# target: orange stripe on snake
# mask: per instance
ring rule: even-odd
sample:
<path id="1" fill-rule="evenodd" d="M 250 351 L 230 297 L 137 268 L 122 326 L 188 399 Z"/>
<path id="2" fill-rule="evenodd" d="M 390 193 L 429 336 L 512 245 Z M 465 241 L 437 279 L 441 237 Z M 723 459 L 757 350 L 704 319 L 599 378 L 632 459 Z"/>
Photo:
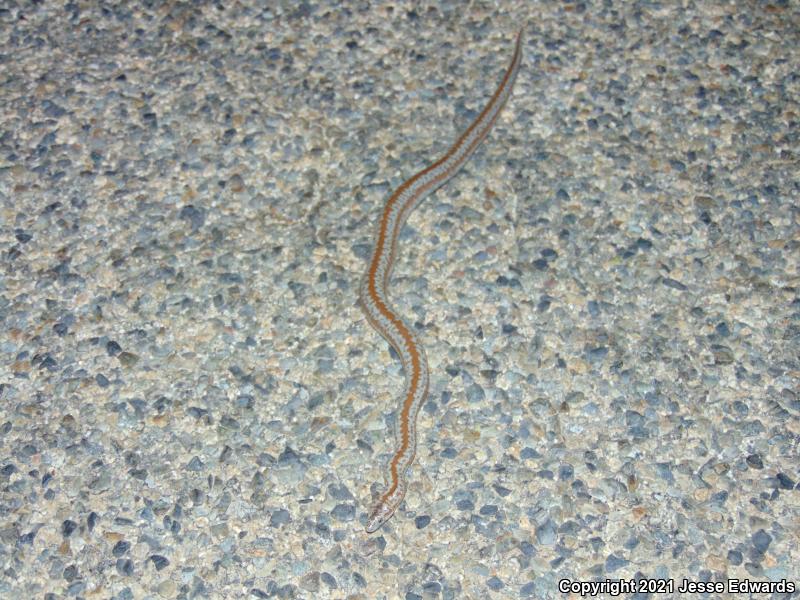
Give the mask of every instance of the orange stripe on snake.
<path id="1" fill-rule="evenodd" d="M 489 132 L 510 94 L 521 63 L 521 30 L 517 36 L 515 47 L 511 62 L 493 96 L 478 116 L 442 157 L 404 182 L 388 199 L 379 221 L 375 244 L 360 291 L 360 304 L 370 324 L 387 340 L 400 356 L 405 372 L 405 381 L 401 396 L 400 410 L 396 420 L 396 449 L 387 466 L 387 486 L 368 515 L 365 527 L 367 532 L 372 533 L 382 526 L 394 513 L 404 498 L 407 488 L 407 472 L 414 461 L 416 448 L 416 422 L 418 411 L 428 395 L 429 375 L 426 354 L 417 334 L 392 308 L 388 298 L 387 287 L 396 254 L 399 234 L 410 213 L 419 205 L 426 196 L 444 184 L 460 170 Z"/>

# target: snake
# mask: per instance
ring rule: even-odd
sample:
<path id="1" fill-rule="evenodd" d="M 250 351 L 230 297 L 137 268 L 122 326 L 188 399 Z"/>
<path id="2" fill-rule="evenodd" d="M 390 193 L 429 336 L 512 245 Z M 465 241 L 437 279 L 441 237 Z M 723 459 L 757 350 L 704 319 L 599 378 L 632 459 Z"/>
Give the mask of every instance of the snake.
<path id="1" fill-rule="evenodd" d="M 359 304 L 371 326 L 394 348 L 401 360 L 405 375 L 395 427 L 395 450 L 386 467 L 386 486 L 367 516 L 365 527 L 367 533 L 374 533 L 391 518 L 403 500 L 408 487 L 408 472 L 415 459 L 417 438 L 417 414 L 428 396 L 429 371 L 426 353 L 417 333 L 397 313 L 390 303 L 387 287 L 397 254 L 400 232 L 409 216 L 427 196 L 450 180 L 464 165 L 490 131 L 510 95 L 520 67 L 522 56 L 522 29 L 517 34 L 513 55 L 502 79 L 491 98 L 475 119 L 440 158 L 405 181 L 391 194 L 386 202 L 377 224 L 374 244 L 367 269 L 359 289 Z"/>

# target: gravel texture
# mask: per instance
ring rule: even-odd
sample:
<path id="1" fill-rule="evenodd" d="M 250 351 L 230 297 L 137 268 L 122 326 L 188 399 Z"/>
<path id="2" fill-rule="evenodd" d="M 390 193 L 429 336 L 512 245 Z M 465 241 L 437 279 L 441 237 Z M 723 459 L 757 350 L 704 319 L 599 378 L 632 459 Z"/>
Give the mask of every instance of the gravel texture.
<path id="1" fill-rule="evenodd" d="M 336 598 L 359 599 L 562 598 L 558 582 L 652 579 L 727 582 L 732 579 L 800 583 L 800 10 L 797 3 L 541 2 L 471 3 L 257 2 L 11 2 L 0 6 L 0 592 L 2 598 Z M 390 190 L 441 154 L 477 114 L 498 83 L 522 24 L 525 56 L 514 94 L 494 130 L 463 172 L 413 214 L 402 236 L 391 292 L 399 312 L 418 328 L 430 358 L 431 391 L 419 418 L 419 448 L 405 504 L 385 527 L 370 537 L 362 531 L 367 509 L 382 487 L 403 369 L 354 303 L 376 219 Z"/>

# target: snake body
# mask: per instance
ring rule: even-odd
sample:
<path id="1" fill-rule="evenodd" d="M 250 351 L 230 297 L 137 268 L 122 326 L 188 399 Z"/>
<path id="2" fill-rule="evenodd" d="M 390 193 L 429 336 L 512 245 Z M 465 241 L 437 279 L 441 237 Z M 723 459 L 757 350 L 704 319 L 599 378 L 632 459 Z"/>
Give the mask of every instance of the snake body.
<path id="1" fill-rule="evenodd" d="M 374 532 L 390 519 L 401 503 L 407 490 L 407 472 L 415 459 L 417 414 L 428 394 L 429 378 L 428 363 L 424 349 L 416 333 L 395 311 L 389 301 L 387 289 L 397 249 L 400 232 L 408 217 L 426 196 L 444 184 L 460 170 L 490 131 L 502 108 L 510 96 L 521 62 L 521 30 L 517 36 L 513 56 L 500 84 L 483 110 L 442 157 L 401 184 L 389 197 L 379 220 L 374 247 L 360 291 L 360 304 L 371 326 L 379 332 L 398 353 L 405 371 L 405 381 L 400 400 L 400 410 L 396 420 L 396 449 L 387 466 L 387 486 L 368 515 L 365 528 L 368 533 Z"/>

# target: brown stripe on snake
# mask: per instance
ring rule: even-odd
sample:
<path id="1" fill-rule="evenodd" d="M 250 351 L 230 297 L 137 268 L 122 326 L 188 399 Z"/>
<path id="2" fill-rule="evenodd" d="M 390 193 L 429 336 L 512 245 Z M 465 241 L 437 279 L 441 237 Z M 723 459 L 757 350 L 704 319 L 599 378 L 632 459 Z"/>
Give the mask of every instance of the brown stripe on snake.
<path id="1" fill-rule="evenodd" d="M 396 420 L 396 449 L 388 464 L 386 478 L 387 486 L 368 515 L 365 527 L 368 533 L 376 531 L 392 516 L 402 501 L 407 489 L 407 472 L 414 461 L 416 448 L 416 422 L 418 411 L 427 397 L 429 381 L 428 363 L 424 349 L 416 333 L 392 308 L 388 297 L 387 288 L 396 253 L 399 234 L 410 213 L 419 205 L 426 196 L 444 184 L 459 171 L 489 132 L 511 93 L 521 62 L 521 44 L 522 30 L 517 35 L 513 56 L 501 82 L 490 100 L 478 116 L 442 157 L 404 182 L 388 199 L 380 219 L 374 247 L 360 291 L 360 304 L 369 322 L 399 354 L 405 373 L 405 382 L 400 399 L 400 410 Z"/>

